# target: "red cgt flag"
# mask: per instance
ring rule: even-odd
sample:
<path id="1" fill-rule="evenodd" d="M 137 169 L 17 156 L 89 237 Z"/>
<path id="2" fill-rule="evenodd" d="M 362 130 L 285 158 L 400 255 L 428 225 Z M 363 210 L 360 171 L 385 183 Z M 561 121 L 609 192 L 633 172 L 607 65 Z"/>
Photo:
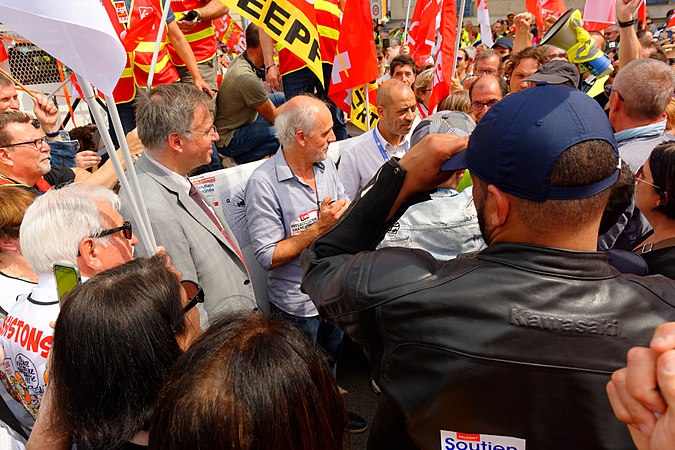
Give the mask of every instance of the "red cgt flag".
<path id="1" fill-rule="evenodd" d="M 567 9 L 563 0 L 542 0 L 542 9 L 544 18 L 550 16 L 548 15 L 553 15 L 558 18 L 565 13 Z"/>
<path id="2" fill-rule="evenodd" d="M 455 45 L 457 28 L 456 5 L 454 1 L 450 0 L 444 0 L 442 5 L 441 14 L 441 30 L 439 36 L 439 51 L 437 55 L 434 73 L 432 91 L 429 110 L 432 111 L 438 103 L 450 93 L 450 86 L 455 55 L 454 50 Z"/>
<path id="3" fill-rule="evenodd" d="M 410 55 L 414 58 L 417 65 L 421 66 L 426 64 L 431 55 L 432 49 L 434 45 L 436 36 L 436 26 L 437 16 L 439 12 L 439 4 L 437 0 L 419 0 L 416 5 L 406 41 L 410 48 Z"/>
<path id="4" fill-rule="evenodd" d="M 534 15 L 536 21 L 537 27 L 541 32 L 544 27 L 542 5 L 542 0 L 526 0 L 526 10 Z"/>
<path id="5" fill-rule="evenodd" d="M 369 2 L 365 0 L 347 0 L 342 20 L 340 34 L 337 46 L 337 53 L 333 65 L 328 95 L 334 103 L 344 111 L 350 114 L 351 108 L 351 89 L 365 84 L 376 79 L 378 74 L 376 49 L 372 35 L 371 17 L 369 7 Z"/>

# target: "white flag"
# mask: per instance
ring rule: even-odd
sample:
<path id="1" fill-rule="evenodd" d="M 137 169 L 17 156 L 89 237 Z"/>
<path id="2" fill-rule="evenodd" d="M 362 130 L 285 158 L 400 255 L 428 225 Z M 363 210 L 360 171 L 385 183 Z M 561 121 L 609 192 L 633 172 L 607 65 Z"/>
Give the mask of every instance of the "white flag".
<path id="1" fill-rule="evenodd" d="M 477 11 L 477 20 L 480 27 L 481 38 L 481 42 L 485 44 L 488 48 L 492 47 L 494 43 L 492 37 L 491 24 L 489 16 L 487 0 L 478 0 Z"/>
<path id="2" fill-rule="evenodd" d="M 126 53 L 102 5 L 99 0 L 0 0 L 0 21 L 56 58 L 105 93 L 111 95 L 126 63 Z"/>

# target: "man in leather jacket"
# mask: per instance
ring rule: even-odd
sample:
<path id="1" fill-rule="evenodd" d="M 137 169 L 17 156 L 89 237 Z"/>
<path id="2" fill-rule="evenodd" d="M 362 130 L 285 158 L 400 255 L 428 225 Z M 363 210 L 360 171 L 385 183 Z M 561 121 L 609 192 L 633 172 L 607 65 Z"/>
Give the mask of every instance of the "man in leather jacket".
<path id="1" fill-rule="evenodd" d="M 675 319 L 675 284 L 665 278 L 622 275 L 608 264 L 605 254 L 595 252 L 599 222 L 612 185 L 618 177 L 619 161 L 612 129 L 599 106 L 583 93 L 564 86 L 541 85 L 510 95 L 490 109 L 467 142 L 465 138 L 447 135 L 426 137 L 400 160 L 387 161 L 334 226 L 303 253 L 303 290 L 313 299 L 322 317 L 340 326 L 369 356 L 372 375 L 382 391 L 369 439 L 368 449 L 467 449 L 498 450 L 627 449 L 633 447 L 625 427 L 614 418 L 604 390 L 612 372 L 625 364 L 625 354 L 631 346 L 648 344 L 654 326 Z M 372 251 L 393 221 L 459 168 L 470 169 L 474 185 L 473 195 L 483 236 L 489 247 L 481 252 L 441 263 L 422 250 L 395 248 Z"/>

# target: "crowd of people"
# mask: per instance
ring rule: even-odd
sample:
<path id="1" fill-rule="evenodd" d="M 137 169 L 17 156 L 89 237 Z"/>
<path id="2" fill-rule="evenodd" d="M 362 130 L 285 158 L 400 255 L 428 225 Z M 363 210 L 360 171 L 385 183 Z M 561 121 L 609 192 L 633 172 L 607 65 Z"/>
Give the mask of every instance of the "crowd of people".
<path id="1" fill-rule="evenodd" d="M 111 450 L 156 449 L 343 449 L 346 433 L 368 432 L 368 449 L 569 449 L 675 449 L 675 76 L 671 54 L 672 30 L 634 22 L 639 0 L 616 0 L 616 26 L 578 36 L 613 68 L 595 74 L 568 49 L 551 46 L 529 13 L 511 14 L 493 24 L 490 49 L 470 21 L 463 24 L 450 95 L 433 105 L 434 61 L 415 61 L 406 42 L 404 28 L 374 27 L 378 73 L 377 124 L 359 134 L 328 96 L 342 6 L 334 0 L 315 0 L 324 79 L 253 23 L 245 29 L 247 49 L 230 61 L 221 82 L 216 84 L 217 44 L 209 26 L 227 10 L 216 0 L 173 1 L 155 84 L 145 90 L 144 48 L 138 47 L 117 87 L 126 140 L 156 245 L 135 235 L 145 222 L 102 148 L 101 130 L 93 124 L 66 131 L 59 126 L 57 108 L 48 98 L 34 93 L 32 113 L 22 109 L 13 80 L 0 76 L 0 343 L 3 355 L 0 448 Z M 367 358 L 378 407 L 371 423 L 347 408 L 336 377 L 346 336 Z M 236 229 L 230 212 L 209 200 L 191 181 L 192 174 L 256 162 L 241 192 Z M 134 24 L 145 1 L 125 3 L 129 28 Z M 264 292 L 254 290 L 256 272 L 266 273 Z M 329 158 L 329 148 L 338 148 L 338 158 Z"/>

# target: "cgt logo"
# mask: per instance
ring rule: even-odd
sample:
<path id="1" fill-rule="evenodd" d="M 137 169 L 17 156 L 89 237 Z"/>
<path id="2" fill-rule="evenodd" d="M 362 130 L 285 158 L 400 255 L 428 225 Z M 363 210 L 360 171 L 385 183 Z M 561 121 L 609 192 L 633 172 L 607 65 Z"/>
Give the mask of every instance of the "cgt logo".
<path id="1" fill-rule="evenodd" d="M 471 434 L 451 431 L 441 430 L 441 450 L 526 450 L 526 440 L 513 437 L 482 434 Z"/>

